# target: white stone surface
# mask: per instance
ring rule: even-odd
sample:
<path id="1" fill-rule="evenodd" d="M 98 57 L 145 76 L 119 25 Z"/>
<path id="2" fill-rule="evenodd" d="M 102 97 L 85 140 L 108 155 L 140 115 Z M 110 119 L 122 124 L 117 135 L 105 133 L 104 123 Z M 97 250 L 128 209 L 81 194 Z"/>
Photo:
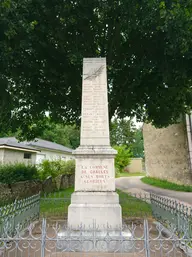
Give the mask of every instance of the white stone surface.
<path id="1" fill-rule="evenodd" d="M 109 133 L 108 107 L 107 92 L 106 59 L 104 58 L 85 58 L 83 64 L 83 81 L 82 104 L 81 135 L 80 147 L 77 148 L 74 152 L 76 159 L 75 184 L 75 192 L 72 196 L 70 205 L 68 211 L 68 223 L 72 228 L 77 229 L 82 224 L 88 228 L 95 221 L 99 227 L 107 226 L 107 224 L 115 229 L 120 228 L 122 224 L 122 214 L 118 196 L 115 192 L 115 177 L 114 158 L 117 152 L 110 146 Z"/>
<path id="2" fill-rule="evenodd" d="M 81 123 L 81 138 L 80 145 L 110 145 L 109 138 L 109 128 L 108 105 L 107 86 L 106 63 L 106 58 L 84 58 L 83 65 L 83 74 L 82 97 L 82 108 L 81 112 L 82 116 Z"/>
<path id="3" fill-rule="evenodd" d="M 75 204 L 79 203 L 90 204 L 118 204 L 119 202 L 119 195 L 115 192 L 76 192 L 72 194 L 71 199 L 72 203 Z"/>
<path id="4" fill-rule="evenodd" d="M 121 207 L 119 204 L 118 194 L 114 192 L 107 192 L 109 193 L 101 192 L 96 193 L 90 192 L 74 192 L 71 199 L 71 204 L 68 211 L 68 223 L 73 229 L 77 230 L 81 225 L 86 229 L 91 229 L 95 223 L 95 226 L 100 230 L 106 229 L 108 227 L 112 228 L 117 231 L 117 230 L 121 230 L 122 226 L 122 214 Z"/>
<path id="5" fill-rule="evenodd" d="M 114 159 L 107 156 L 104 159 L 104 156 L 90 155 L 84 155 L 76 158 L 76 164 L 75 185 L 75 191 L 115 191 L 115 176 L 114 163 Z"/>

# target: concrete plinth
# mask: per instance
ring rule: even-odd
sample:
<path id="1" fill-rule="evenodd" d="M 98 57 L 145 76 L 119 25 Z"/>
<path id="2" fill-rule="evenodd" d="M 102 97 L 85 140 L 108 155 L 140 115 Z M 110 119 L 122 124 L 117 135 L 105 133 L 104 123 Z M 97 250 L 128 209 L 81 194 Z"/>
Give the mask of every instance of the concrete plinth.
<path id="1" fill-rule="evenodd" d="M 93 229 L 93 226 L 97 227 L 100 230 L 107 229 L 105 228 L 109 227 L 115 230 L 121 230 L 122 226 L 122 214 L 121 207 L 119 203 L 119 197 L 117 193 L 113 192 L 76 192 L 72 194 L 71 200 L 71 204 L 68 209 L 68 224 L 72 229 L 77 230 L 81 225 L 86 229 Z"/>

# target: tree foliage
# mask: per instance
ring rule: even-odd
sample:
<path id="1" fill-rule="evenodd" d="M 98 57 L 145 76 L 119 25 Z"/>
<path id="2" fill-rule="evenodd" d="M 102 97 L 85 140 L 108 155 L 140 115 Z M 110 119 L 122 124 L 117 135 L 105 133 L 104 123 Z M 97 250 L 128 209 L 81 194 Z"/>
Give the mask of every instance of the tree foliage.
<path id="1" fill-rule="evenodd" d="M 117 150 L 117 154 L 115 158 L 115 166 L 119 172 L 123 172 L 124 168 L 129 164 L 132 156 L 132 153 L 130 149 L 125 145 L 120 145 L 122 146 L 115 146 L 113 147 Z"/>
<path id="2" fill-rule="evenodd" d="M 71 175 L 75 173 L 75 160 L 64 161 L 60 159 L 56 160 L 51 160 L 53 161 L 47 160 L 43 160 L 41 164 L 39 164 L 38 169 L 39 177 L 41 180 L 45 180 L 47 177 L 51 176 L 53 179 L 60 175 Z"/>
<path id="3" fill-rule="evenodd" d="M 118 145 L 116 146 L 126 145 L 131 151 L 133 155 L 133 157 L 144 157 L 144 149 L 143 138 L 142 129 L 140 128 L 136 128 L 136 126 L 132 119 L 120 119 L 116 118 L 112 120 L 110 128 L 110 137 L 111 145 L 113 146 Z"/>
<path id="4" fill-rule="evenodd" d="M 80 144 L 80 132 L 79 128 L 74 125 L 67 125 L 50 123 L 49 127 L 44 130 L 41 136 L 42 140 L 43 139 L 57 143 L 73 149 L 77 148 Z"/>
<path id="5" fill-rule="evenodd" d="M 155 126 L 166 126 L 177 121 L 179 114 L 190 110 L 192 105 L 192 93 L 191 86 L 192 72 L 191 68 L 192 64 L 192 0 L 129 0 L 96 0 L 90 1 L 74 0 L 1 0 L 0 5 L 1 18 L 0 23 L 0 122 L 1 130 L 20 129 L 22 134 L 29 139 L 37 135 L 43 129 L 45 117 L 45 111 L 48 111 L 52 120 L 70 123 L 79 122 L 81 97 L 81 85 L 82 63 L 83 57 L 107 57 L 108 71 L 110 118 L 115 113 L 120 117 L 136 115 L 138 119 L 152 122 Z"/>
<path id="6" fill-rule="evenodd" d="M 133 154 L 133 157 L 139 157 L 144 158 L 144 148 L 143 135 L 142 130 L 143 129 L 139 128 L 135 130 L 134 135 L 133 142 L 130 147 L 131 150 Z"/>
<path id="7" fill-rule="evenodd" d="M 132 120 L 133 119 L 122 119 L 116 118 L 112 120 L 110 126 L 110 141 L 112 146 L 115 145 L 129 145 L 129 146 L 133 143 L 135 130 L 136 129 L 135 125 Z"/>
<path id="8" fill-rule="evenodd" d="M 14 164 L 9 163 L 11 164 L 6 164 L 0 165 L 0 179 L 1 183 L 7 184 L 11 184 L 22 181 L 32 180 L 37 179 L 39 178 L 38 173 L 37 167 L 35 165 L 31 165 L 22 163 L 12 163 Z"/>

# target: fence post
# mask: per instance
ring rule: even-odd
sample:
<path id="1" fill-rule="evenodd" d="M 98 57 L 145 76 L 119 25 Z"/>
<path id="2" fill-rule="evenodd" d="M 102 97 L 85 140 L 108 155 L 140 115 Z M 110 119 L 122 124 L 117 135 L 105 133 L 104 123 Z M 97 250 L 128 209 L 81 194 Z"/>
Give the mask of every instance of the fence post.
<path id="1" fill-rule="evenodd" d="M 144 239 L 145 249 L 145 253 L 146 257 L 150 257 L 150 249 L 149 234 L 149 228 L 148 221 L 146 218 L 144 221 Z"/>
<path id="2" fill-rule="evenodd" d="M 13 204 L 14 207 L 13 208 L 14 211 L 13 216 L 13 221 L 11 231 L 11 235 L 13 238 L 15 230 L 17 224 L 16 223 L 16 216 L 18 212 L 17 200 L 16 198 Z M 8 215 L 8 219 L 9 221 L 7 222 L 10 222 L 10 218 Z"/>
<path id="3" fill-rule="evenodd" d="M 40 211 L 41 197 L 41 192 L 39 190 L 38 201 L 38 220 L 40 217 Z"/>
<path id="4" fill-rule="evenodd" d="M 41 257 L 45 257 L 45 250 L 46 236 L 46 219 L 43 218 L 42 223 L 42 229 L 41 244 Z"/>
<path id="5" fill-rule="evenodd" d="M 189 238 L 192 238 L 192 208 L 190 208 L 188 218 L 188 230 Z"/>

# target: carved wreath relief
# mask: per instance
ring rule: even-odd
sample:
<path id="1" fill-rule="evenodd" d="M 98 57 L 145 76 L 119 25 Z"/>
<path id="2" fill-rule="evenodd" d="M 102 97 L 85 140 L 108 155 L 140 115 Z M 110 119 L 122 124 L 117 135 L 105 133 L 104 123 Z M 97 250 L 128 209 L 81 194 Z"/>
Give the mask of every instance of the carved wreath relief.
<path id="1" fill-rule="evenodd" d="M 97 78 L 97 77 L 101 75 L 104 68 L 104 65 L 103 65 L 98 68 L 92 69 L 86 74 L 87 76 L 83 79 L 86 80 L 93 80 Z"/>

